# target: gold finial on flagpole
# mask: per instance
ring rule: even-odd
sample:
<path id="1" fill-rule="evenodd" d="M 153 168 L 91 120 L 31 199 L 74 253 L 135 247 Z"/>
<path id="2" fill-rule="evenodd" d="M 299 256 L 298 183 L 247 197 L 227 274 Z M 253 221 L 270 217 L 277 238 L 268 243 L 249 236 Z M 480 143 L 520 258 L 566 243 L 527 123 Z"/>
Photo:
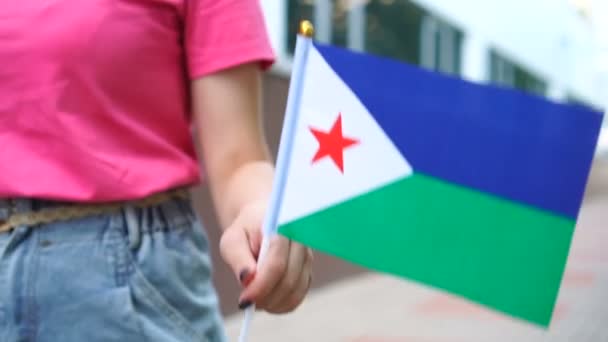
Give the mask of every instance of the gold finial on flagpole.
<path id="1" fill-rule="evenodd" d="M 312 23 L 307 20 L 303 20 L 300 22 L 299 33 L 302 35 L 306 37 L 311 38 L 314 34 L 314 27 Z"/>

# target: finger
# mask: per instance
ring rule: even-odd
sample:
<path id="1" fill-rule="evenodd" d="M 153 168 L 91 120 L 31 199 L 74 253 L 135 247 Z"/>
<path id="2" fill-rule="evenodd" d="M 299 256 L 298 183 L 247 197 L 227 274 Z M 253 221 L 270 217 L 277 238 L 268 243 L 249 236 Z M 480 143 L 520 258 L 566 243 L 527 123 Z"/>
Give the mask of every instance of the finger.
<path id="1" fill-rule="evenodd" d="M 225 231 L 220 241 L 220 252 L 224 260 L 233 271 L 238 281 L 245 285 L 252 280 L 256 272 L 256 267 L 257 265 L 246 230 L 240 227 L 237 222 Z"/>
<path id="2" fill-rule="evenodd" d="M 272 238 L 267 253 L 264 259 L 259 266 L 256 276 L 251 282 L 243 291 L 239 300 L 239 305 L 241 308 L 246 306 L 252 302 L 254 303 L 263 302 L 268 295 L 272 290 L 276 286 L 283 276 L 287 267 L 287 261 L 289 256 L 290 242 L 284 237 L 277 235 Z"/>
<path id="3" fill-rule="evenodd" d="M 311 285 L 312 277 L 312 257 L 311 253 L 306 253 L 305 261 L 294 288 L 280 299 L 269 304 L 266 310 L 271 313 L 285 313 L 293 310 L 300 305 L 309 289 Z"/>
<path id="4" fill-rule="evenodd" d="M 280 306 L 281 303 L 290 296 L 293 291 L 299 286 L 298 282 L 300 279 L 305 266 L 307 262 L 308 252 L 307 254 L 308 249 L 300 244 L 292 242 L 290 247 L 288 263 L 286 271 L 284 275 L 278 284 L 264 300 L 257 303 L 260 308 L 268 308 Z"/>
<path id="5" fill-rule="evenodd" d="M 279 303 L 275 306 L 271 306 L 267 308 L 268 312 L 277 314 L 286 313 L 290 312 L 296 309 L 303 301 L 310 288 L 312 281 L 312 268 L 309 259 L 307 259 L 307 263 L 304 268 L 303 272 L 301 272 L 300 277 L 297 282 L 296 288 L 286 297 Z"/>
<path id="6" fill-rule="evenodd" d="M 258 260 L 262 242 L 262 235 L 261 230 L 259 230 L 254 233 L 250 232 L 249 231 L 248 236 L 250 248 L 253 254 L 256 261 Z"/>

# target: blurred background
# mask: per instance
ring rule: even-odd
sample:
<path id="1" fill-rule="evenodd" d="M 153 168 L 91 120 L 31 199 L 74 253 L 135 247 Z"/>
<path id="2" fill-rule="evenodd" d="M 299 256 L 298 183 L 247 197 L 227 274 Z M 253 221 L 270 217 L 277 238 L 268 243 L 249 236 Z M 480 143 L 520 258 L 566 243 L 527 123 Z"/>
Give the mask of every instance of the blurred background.
<path id="1" fill-rule="evenodd" d="M 266 130 L 274 152 L 277 148 L 287 96 L 295 38 L 299 21 L 306 18 L 315 24 L 315 40 L 354 50 L 392 58 L 471 81 L 511 88 L 555 101 L 585 106 L 603 112 L 608 104 L 608 0 L 282 0 L 262 0 L 267 27 L 279 61 L 264 77 Z M 310 297 L 295 313 L 279 317 L 257 314 L 252 327 L 252 341 L 344 341 L 367 342 L 444 341 L 608 341 L 608 253 L 608 125 L 604 119 L 604 127 L 598 147 L 553 323 L 546 332 L 416 284 L 373 273 L 325 255 L 316 255 L 314 287 Z M 196 201 L 211 239 L 215 264 L 215 279 L 231 339 L 237 338 L 242 317 L 237 308 L 239 285 L 217 254 L 219 230 L 207 189 L 202 186 L 195 191 Z"/>

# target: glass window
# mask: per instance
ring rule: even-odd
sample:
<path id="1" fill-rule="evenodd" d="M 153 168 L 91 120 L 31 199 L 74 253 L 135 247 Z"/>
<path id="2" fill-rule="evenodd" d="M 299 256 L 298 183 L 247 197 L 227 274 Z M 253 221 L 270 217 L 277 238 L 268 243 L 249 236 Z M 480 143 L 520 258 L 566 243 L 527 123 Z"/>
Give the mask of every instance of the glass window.
<path id="1" fill-rule="evenodd" d="M 593 110 L 602 112 L 605 111 L 601 108 L 593 105 L 591 103 L 572 93 L 568 93 L 565 100 L 566 103 L 580 106 L 588 108 Z M 608 124 L 608 120 L 604 120 L 605 125 L 607 122 Z"/>
<path id="2" fill-rule="evenodd" d="M 511 61 L 499 53 L 495 50 L 491 50 L 489 66 L 490 70 L 490 82 L 499 85 L 518 89 L 539 95 L 545 95 L 547 90 L 547 84 L 540 78 L 536 76 L 531 72 Z"/>
<path id="3" fill-rule="evenodd" d="M 366 20 L 365 25 L 365 51 L 373 54 L 402 60 L 414 64 L 420 64 L 420 34 L 424 12 L 419 8 L 408 1 L 385 1 L 377 0 L 375 1 L 370 1 L 365 7 Z"/>
<path id="4" fill-rule="evenodd" d="M 420 34 L 421 49 L 420 52 L 420 64 L 425 67 L 432 70 L 437 70 L 446 73 L 459 75 L 461 68 L 461 59 L 463 34 L 447 23 L 431 15 L 423 15 Z"/>
<path id="5" fill-rule="evenodd" d="M 329 34 L 322 33 L 331 44 L 403 61 L 430 69 L 452 74 L 460 75 L 463 35 L 461 31 L 408 0 L 369 0 L 364 2 L 339 0 L 288 0 L 288 51 L 291 55 L 295 47 L 295 38 L 299 21 L 303 19 L 311 19 L 317 27 L 321 26 L 323 31 L 330 30 Z M 330 16 L 320 14 L 321 10 L 332 12 Z M 321 23 L 321 19 L 331 21 Z"/>
<path id="6" fill-rule="evenodd" d="M 347 1 L 334 1 L 332 8 L 332 18 L 331 43 L 334 45 L 345 47 L 348 45 L 348 36 L 349 16 L 350 12 L 348 6 L 346 6 Z"/>
<path id="7" fill-rule="evenodd" d="M 288 21 L 287 26 L 287 43 L 288 53 L 292 54 L 295 49 L 296 35 L 299 28 L 299 24 L 301 20 L 312 20 L 314 18 L 315 2 L 314 0 L 289 0 L 287 8 L 287 15 Z"/>

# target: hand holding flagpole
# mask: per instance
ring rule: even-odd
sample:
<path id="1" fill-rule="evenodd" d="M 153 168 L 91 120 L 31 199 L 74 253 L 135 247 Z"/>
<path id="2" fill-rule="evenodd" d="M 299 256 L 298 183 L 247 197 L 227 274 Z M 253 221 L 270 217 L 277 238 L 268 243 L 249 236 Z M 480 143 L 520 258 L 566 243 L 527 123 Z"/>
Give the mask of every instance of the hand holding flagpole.
<path id="1" fill-rule="evenodd" d="M 308 21 L 304 20 L 300 24 L 295 51 L 287 104 L 277 159 L 275 177 L 269 205 L 262 229 L 263 233 L 263 239 L 257 263 L 258 270 L 264 260 L 269 244 L 270 240 L 277 232 L 277 222 L 281 204 L 289 166 L 289 162 L 291 158 L 292 147 L 299 115 L 300 101 L 305 72 L 304 73 L 309 49 L 311 45 L 314 32 L 314 26 Z M 252 305 L 245 310 L 242 327 L 238 341 L 243 342 L 247 341 L 250 326 L 253 314 L 256 306 Z"/>

